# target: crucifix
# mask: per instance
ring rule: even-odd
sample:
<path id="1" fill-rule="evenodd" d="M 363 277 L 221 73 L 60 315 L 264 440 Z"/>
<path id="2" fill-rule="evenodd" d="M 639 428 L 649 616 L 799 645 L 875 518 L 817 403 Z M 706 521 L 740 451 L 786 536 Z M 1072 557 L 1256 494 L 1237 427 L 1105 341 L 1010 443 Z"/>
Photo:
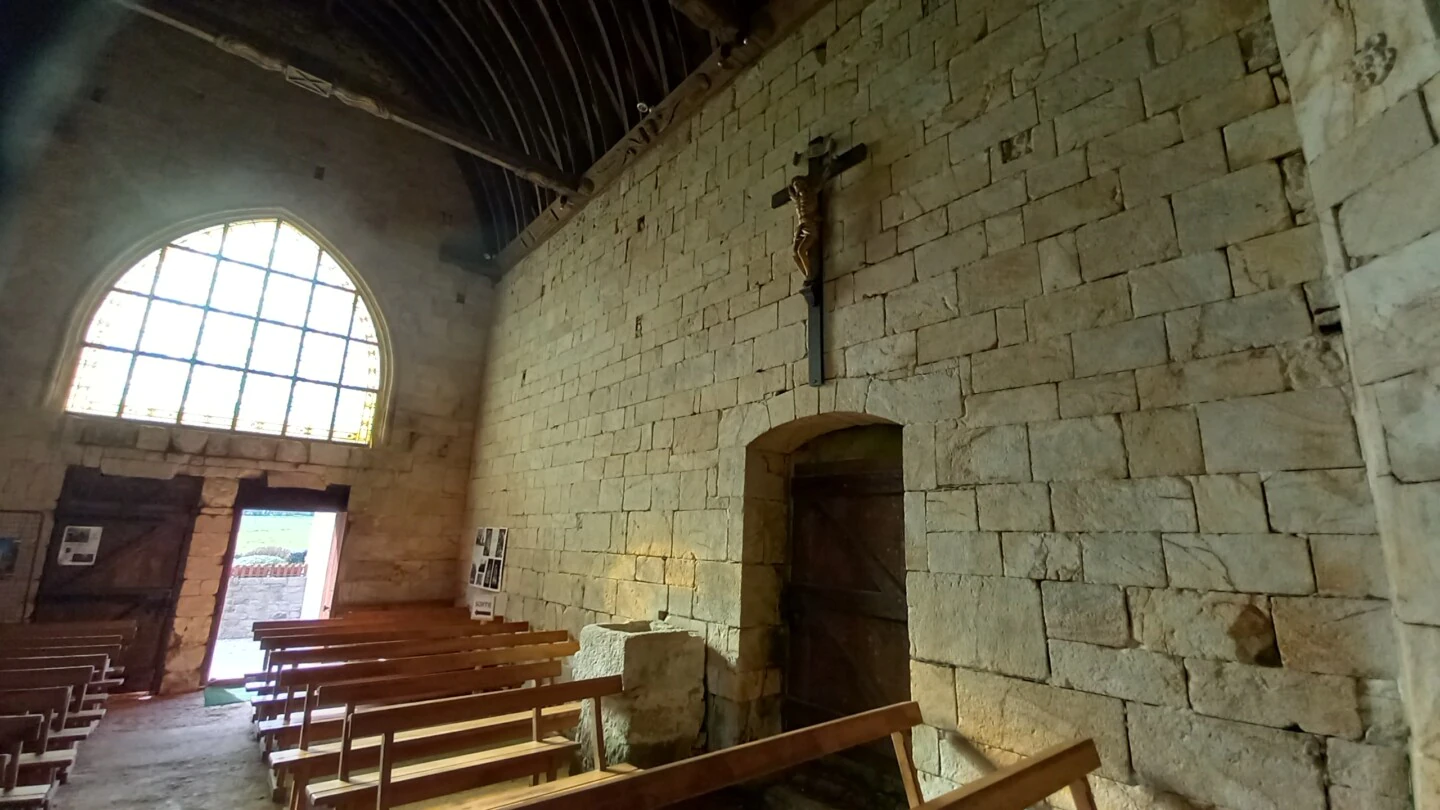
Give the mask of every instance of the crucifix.
<path id="1" fill-rule="evenodd" d="M 781 207 L 791 201 L 794 205 L 796 220 L 792 249 L 794 262 L 803 279 L 802 292 L 808 306 L 807 340 L 809 365 L 809 385 L 816 386 L 824 385 L 824 342 L 823 253 L 821 241 L 823 221 L 823 191 L 826 182 L 864 160 L 869 152 L 865 144 L 856 145 L 838 156 L 833 155 L 834 142 L 823 136 L 811 140 L 804 151 L 794 155 L 793 164 L 799 165 L 803 159 L 807 164 L 807 173 L 794 176 L 787 187 L 772 194 L 772 209 Z"/>

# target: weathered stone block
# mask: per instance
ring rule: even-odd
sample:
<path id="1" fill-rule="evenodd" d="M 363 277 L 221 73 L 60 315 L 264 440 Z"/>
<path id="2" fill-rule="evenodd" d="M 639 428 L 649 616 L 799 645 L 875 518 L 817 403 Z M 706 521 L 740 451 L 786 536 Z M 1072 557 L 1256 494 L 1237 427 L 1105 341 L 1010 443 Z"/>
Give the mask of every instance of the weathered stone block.
<path id="1" fill-rule="evenodd" d="M 1328 739 L 1327 744 L 1327 770 L 1331 783 L 1370 793 L 1399 798 L 1409 798 L 1410 792 L 1408 759 L 1403 749 L 1363 744 L 1340 739 Z"/>
<path id="2" fill-rule="evenodd" d="M 1184 104 L 1178 112 L 1181 130 L 1185 137 L 1192 138 L 1276 105 L 1276 94 L 1268 73 L 1262 71 L 1252 74 Z"/>
<path id="3" fill-rule="evenodd" d="M 1164 322 L 1160 316 L 1151 316 L 1079 332 L 1071 336 L 1076 377 L 1084 377 L 1160 365 L 1168 359 Z"/>
<path id="4" fill-rule="evenodd" d="M 1134 410 L 1138 407 L 1133 374 L 1128 371 L 1083 379 L 1061 382 L 1058 387 L 1060 417 L 1071 418 Z"/>
<path id="5" fill-rule="evenodd" d="M 1440 364 L 1440 278 L 1433 271 L 1433 258 L 1440 249 L 1440 231 L 1385 257 L 1376 260 L 1346 274 L 1342 280 L 1348 307 L 1346 329 L 1349 338 L 1354 372 L 1358 383 L 1373 383 L 1413 371 Z M 1440 177 L 1440 158 L 1436 158 L 1436 177 Z"/>
<path id="6" fill-rule="evenodd" d="M 1158 535 L 1149 533 L 1129 532 L 1125 533 L 1098 533 L 1078 535 L 1082 546 L 1084 581 L 1097 584 L 1163 586 L 1166 582 L 1163 553 Z"/>
<path id="7" fill-rule="evenodd" d="M 928 555 L 928 570 L 935 573 L 971 574 L 993 576 L 1000 576 L 1003 572 L 999 536 L 994 532 L 959 531 L 955 532 L 931 532 L 927 533 Z"/>
<path id="8" fill-rule="evenodd" d="M 1072 376 L 1073 368 L 1069 337 L 1058 337 L 979 353 L 972 356 L 972 384 L 974 392 L 983 392 L 1020 387 L 1068 379 Z"/>
<path id="9" fill-rule="evenodd" d="M 1287 669 L 1191 658 L 1186 661 L 1191 703 L 1197 712 L 1215 717 L 1283 728 L 1297 727 L 1310 733 L 1358 737 L 1362 730 L 1355 682 L 1347 677 L 1305 673 Z"/>
<path id="10" fill-rule="evenodd" d="M 948 137 L 950 156 L 961 159 L 981 152 L 1006 139 L 1028 130 L 1038 123 L 1034 94 L 1025 94 L 1007 103 L 1001 105 L 983 114 L 973 121 L 951 132 Z"/>
<path id="11" fill-rule="evenodd" d="M 1129 749 L 1124 729 L 1123 702 L 1115 699 L 957 668 L 955 673 L 959 733 L 968 740 L 1023 754 L 1032 754 L 1049 746 L 1078 737 L 1088 737 L 1095 740 L 1102 762 L 1099 772 L 1114 778 L 1125 778 L 1129 772 Z"/>
<path id="12" fill-rule="evenodd" d="M 1200 531 L 1212 533 L 1263 533 L 1269 530 L 1265 503 L 1259 476 L 1252 474 L 1236 475 L 1201 475 L 1190 479 L 1196 503 Z"/>
<path id="13" fill-rule="evenodd" d="M 1278 597 L 1272 600 L 1276 635 L 1285 666 L 1303 671 L 1380 678 L 1394 678 L 1398 672 L 1393 620 L 1389 603 L 1385 601 L 1311 597 Z"/>
<path id="14" fill-rule="evenodd" d="M 975 491 L 970 489 L 936 491 L 924 493 L 926 524 L 927 530 L 932 532 L 973 531 L 978 528 Z"/>
<path id="15" fill-rule="evenodd" d="M 1044 483 L 989 484 L 977 488 L 975 492 L 979 510 L 979 523 L 982 529 L 994 531 L 1044 531 L 1051 528 L 1051 517 L 1048 488 Z"/>
<path id="16" fill-rule="evenodd" d="M 1166 567 L 1171 587 L 1216 591 L 1297 594 L 1314 593 L 1314 584 L 1308 546 L 1303 538 L 1281 534 L 1166 534 L 1163 539 Z"/>
<path id="17" fill-rule="evenodd" d="M 1029 169 L 1026 174 L 1026 182 L 1027 192 L 1030 199 L 1037 199 L 1085 181 L 1090 176 L 1083 151 L 1075 150 Z"/>
<path id="18" fill-rule="evenodd" d="M 670 555 L 672 547 L 671 514 L 665 512 L 637 511 L 629 513 L 626 534 L 625 550 L 628 554 L 666 557 Z"/>
<path id="19" fill-rule="evenodd" d="M 965 426 L 974 427 L 1052 420 L 1058 418 L 1058 404 L 1055 384 L 1046 383 L 1040 385 L 1009 389 L 983 394 L 975 394 L 965 399 Z"/>
<path id="20" fill-rule="evenodd" d="M 1082 147 L 1091 141 L 1111 134 L 1143 120 L 1145 113 L 1139 86 L 1132 82 L 1127 82 L 1102 95 L 1056 117 L 1055 122 L 1056 147 L 1058 152 L 1063 153 Z"/>
<path id="21" fill-rule="evenodd" d="M 1366 534 L 1376 532 L 1375 511 L 1365 469 L 1333 469 L 1290 473 L 1278 473 L 1265 480 L 1265 492 L 1271 524 L 1277 531 L 1304 533 L 1345 533 Z"/>
<path id="22" fill-rule="evenodd" d="M 1174 113 L 1166 113 L 1133 125 L 1108 136 L 1089 143 L 1087 149 L 1088 162 L 1092 172 L 1099 173 L 1132 163 L 1178 142 L 1181 136 L 1177 118 Z"/>
<path id="23" fill-rule="evenodd" d="M 866 342 L 845 349 L 845 365 L 847 376 L 861 376 L 877 374 L 915 366 L 917 356 L 915 332 L 907 332 Z"/>
<path id="24" fill-rule="evenodd" d="M 1070 640 L 1115 647 L 1129 646 L 1131 639 L 1123 592 L 1120 587 L 1075 582 L 1043 581 L 1041 585 L 1047 635 L 1052 639 Z"/>
<path id="25" fill-rule="evenodd" d="M 1057 531 L 1193 531 L 1195 527 L 1195 513 L 1189 485 L 1184 479 L 1168 478 L 1077 482 L 1056 482 L 1051 485 L 1052 504 Z"/>
<path id="26" fill-rule="evenodd" d="M 1300 138 L 1293 112 L 1289 104 L 1283 104 L 1252 115 L 1226 126 L 1224 130 L 1225 145 L 1230 167 L 1235 170 L 1300 150 Z"/>
<path id="27" fill-rule="evenodd" d="M 1228 170 L 1225 153 L 1219 132 L 1205 134 L 1194 140 L 1187 140 L 1121 167 L 1121 181 L 1127 207 L 1133 207 L 1145 201 L 1171 194 L 1223 176 Z M 1174 252 L 1166 259 L 1179 254 Z"/>
<path id="28" fill-rule="evenodd" d="M 1044 240 L 1038 244 L 1038 248 L 1043 289 L 1047 292 L 1073 287 L 1081 283 L 1078 253 L 1074 232 L 1067 232 Z"/>
<path id="29" fill-rule="evenodd" d="M 930 278 L 977 261 L 986 255 L 988 248 L 987 240 L 983 224 L 957 230 L 944 237 L 920 246 L 914 251 L 917 276 L 921 279 Z"/>
<path id="30" fill-rule="evenodd" d="M 1014 578 L 935 574 L 911 572 L 906 576 L 910 634 L 916 658 L 988 670 L 1022 677 L 1040 679 L 1048 675 L 1048 665 L 1038 585 L 1032 581 Z M 974 622 L 956 623 L 956 615 L 973 617 Z"/>
<path id="31" fill-rule="evenodd" d="M 1196 474 L 1205 471 L 1198 426 L 1193 410 L 1189 408 L 1149 410 L 1123 414 L 1121 418 L 1129 458 L 1130 476 L 1137 477 Z"/>
<path id="32" fill-rule="evenodd" d="M 1203 718 L 1183 711 L 1132 704 L 1128 716 L 1135 772 L 1142 781 L 1158 784 L 1208 803 L 1244 810 L 1284 807 L 1296 810 L 1324 810 L 1326 806 L 1317 740 L 1306 735 L 1267 729 L 1255 725 Z"/>
<path id="33" fill-rule="evenodd" d="M 1068 581 L 1078 579 L 1081 571 L 1081 556 L 1079 543 L 1070 535 L 1047 532 L 1004 532 L 1001 539 L 1005 575 L 1040 580 L 1057 580 Z"/>
<path id="34" fill-rule="evenodd" d="M 1041 292 L 1038 255 L 1035 246 L 1027 245 L 977 262 L 958 271 L 956 279 L 958 287 L 959 309 L 962 314 L 974 314 L 1013 304 L 1019 304 Z"/>
<path id="35" fill-rule="evenodd" d="M 949 61 L 952 91 L 957 98 L 983 85 L 989 80 L 1010 70 L 1044 50 L 1038 16 L 1031 13 L 1024 13 L 996 30 Z"/>
<path id="36" fill-rule="evenodd" d="M 1337 204 L 1417 157 L 1433 146 L 1434 140 L 1419 93 L 1410 93 L 1396 102 L 1382 113 L 1353 131 L 1345 139 L 1320 153 L 1310 163 L 1309 172 L 1316 201 L 1325 208 Z"/>
<path id="37" fill-rule="evenodd" d="M 945 274 L 892 291 L 884 297 L 884 321 L 886 331 L 891 334 L 913 330 L 955 318 L 958 314 L 955 279 L 951 274 Z"/>
<path id="38" fill-rule="evenodd" d="M 1036 340 L 1125 320 L 1130 317 L 1130 296 L 1125 280 L 1116 278 L 1077 286 L 1033 298 L 1026 302 L 1026 319 L 1030 336 Z"/>
<path id="39" fill-rule="evenodd" d="M 1324 267 L 1324 257 L 1319 226 L 1314 224 L 1286 230 L 1231 246 L 1227 250 L 1235 295 L 1242 296 L 1257 292 L 1299 284 L 1321 277 Z"/>
<path id="40" fill-rule="evenodd" d="M 1171 356 L 1180 360 L 1225 354 L 1248 349 L 1275 345 L 1286 341 L 1303 339 L 1313 334 L 1310 315 L 1300 288 L 1291 287 L 1220 301 L 1167 314 L 1166 320 Z"/>
<path id="41" fill-rule="evenodd" d="M 1148 114 L 1154 115 L 1179 106 L 1185 102 L 1202 96 L 1221 83 L 1238 79 L 1245 75 L 1244 63 L 1236 38 L 1227 36 L 1140 77 Z"/>
<path id="42" fill-rule="evenodd" d="M 1391 594 L 1379 537 L 1374 535 L 1312 535 L 1310 539 L 1317 589 L 1320 594 L 1344 596 L 1389 598 Z"/>
<path id="43" fill-rule="evenodd" d="M 1231 294 L 1230 272 L 1224 254 L 1217 251 L 1210 251 L 1134 270 L 1129 275 L 1135 317 L 1192 307 L 1228 298 Z"/>
<path id="44" fill-rule="evenodd" d="M 937 482 L 943 487 L 982 483 L 1025 481 L 1030 480 L 1030 466 L 1026 428 L 1022 425 L 966 429 L 959 422 L 947 421 L 936 424 L 936 443 Z"/>
<path id="45" fill-rule="evenodd" d="M 1188 708 L 1184 671 L 1179 660 L 1163 654 L 1133 648 L 1121 649 L 1053 639 L 1049 644 L 1052 671 L 1051 684 L 1143 703 Z"/>
<path id="46" fill-rule="evenodd" d="M 1220 177 L 1176 193 L 1173 202 L 1178 237 L 1182 253 L 1193 253 L 1237 243 L 1290 227 L 1291 217 L 1289 205 L 1284 195 L 1278 168 L 1272 163 L 1267 162 Z"/>
<path id="47" fill-rule="evenodd" d="M 1133 80 L 1153 65 L 1146 37 L 1142 35 L 1128 38 L 1084 60 L 1037 88 L 1037 98 L 1041 119 L 1049 119 L 1101 95 L 1119 84 Z"/>
<path id="48" fill-rule="evenodd" d="M 1132 630 L 1137 640 L 1146 648 L 1181 656 L 1229 660 L 1251 663 L 1274 660 L 1275 635 L 1265 597 L 1222 593 L 1205 593 L 1181 590 L 1130 588 L 1128 594 Z"/>
<path id="49" fill-rule="evenodd" d="M 1027 242 L 1034 242 L 1118 212 L 1121 208 L 1119 179 L 1117 173 L 1109 172 L 1027 204 L 1023 211 Z"/>
<path id="50" fill-rule="evenodd" d="M 1146 408 L 1162 407 L 1276 392 L 1286 388 L 1278 354 L 1273 349 L 1263 349 L 1190 362 L 1140 369 L 1134 374 L 1140 406 Z"/>
<path id="51" fill-rule="evenodd" d="M 1440 197 L 1432 192 L 1440 178 L 1440 146 L 1429 150 L 1358 192 L 1343 203 L 1340 213 L 1341 232 L 1349 255 L 1358 257 L 1383 255 L 1408 244 L 1433 231 L 1440 220 Z"/>
<path id="52" fill-rule="evenodd" d="M 1116 275 L 1141 266 L 1172 258 L 1178 255 L 1173 219 L 1168 201 L 1157 201 L 1084 226 L 1076 232 L 1082 272 L 1087 281 Z"/>
<path id="53" fill-rule="evenodd" d="M 1379 414 L 1384 437 L 1384 449 L 1391 473 L 1402 482 L 1419 482 L 1440 479 L 1440 434 L 1433 416 L 1440 411 L 1440 374 L 1433 368 L 1408 374 L 1378 383 L 1371 388 Z"/>
<path id="54" fill-rule="evenodd" d="M 956 698 L 954 680 L 954 671 L 951 667 L 932 664 L 911 659 L 910 664 L 910 689 L 911 699 L 919 703 L 924 722 L 937 728 L 952 730 L 956 729 Z M 917 764 L 921 759 L 917 750 Z"/>
<path id="55" fill-rule="evenodd" d="M 957 318 L 922 328 L 917 333 L 917 362 L 923 365 L 948 358 L 965 356 L 997 347 L 997 339 L 994 313 L 987 312 L 979 315 Z"/>
<path id="56" fill-rule="evenodd" d="M 1343 395 L 1337 388 L 1276 394 L 1200 404 L 1197 408 L 1207 469 L 1211 473 L 1307 469 L 1355 466 L 1362 463 L 1352 418 Z"/>
<path id="57" fill-rule="evenodd" d="M 1031 472 L 1036 481 L 1106 478 L 1124 478 L 1127 473 L 1125 449 L 1120 428 L 1115 418 L 1107 415 L 1087 418 L 1030 424 Z"/>

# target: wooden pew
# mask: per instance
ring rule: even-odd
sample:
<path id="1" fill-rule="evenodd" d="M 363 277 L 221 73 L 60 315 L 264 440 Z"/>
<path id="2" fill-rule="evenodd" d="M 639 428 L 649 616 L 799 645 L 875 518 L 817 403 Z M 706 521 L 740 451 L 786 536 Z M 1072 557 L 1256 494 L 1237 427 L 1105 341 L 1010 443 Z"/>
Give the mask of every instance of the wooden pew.
<path id="1" fill-rule="evenodd" d="M 252 702 L 257 716 L 266 719 L 293 712 L 297 707 L 297 697 L 303 698 L 305 708 L 314 709 L 331 705 L 319 701 L 315 691 L 323 684 L 364 679 L 398 677 L 468 669 L 495 665 L 562 658 L 576 653 L 580 646 L 573 639 L 557 642 L 516 646 L 506 646 L 470 651 L 379 660 L 369 660 L 324 665 L 301 669 L 289 669 L 280 673 L 276 681 L 276 694 L 257 698 Z"/>
<path id="2" fill-rule="evenodd" d="M 621 693 L 623 686 L 619 675 L 477 695 L 357 710 L 336 759 L 336 778 L 311 785 L 306 789 L 309 806 L 341 809 L 373 807 L 380 810 L 513 779 L 547 774 L 552 781 L 561 758 L 568 758 L 578 744 L 546 732 L 542 726 L 546 709 L 573 706 L 578 717 L 578 700 L 594 700 L 595 718 L 602 717 L 601 698 Z M 523 741 L 479 752 L 466 740 L 449 738 L 447 747 L 440 747 L 434 729 L 503 717 L 519 727 Z M 593 753 L 598 770 L 604 771 L 603 733 Z M 363 762 L 379 766 L 373 772 L 357 773 Z M 406 760 L 425 759 L 407 766 Z M 362 750 L 372 755 L 361 759 Z"/>
<path id="3" fill-rule="evenodd" d="M 259 640 L 283 636 L 323 635 L 333 633 L 375 631 L 394 629 L 402 630 L 415 628 L 499 624 L 504 623 L 473 620 L 466 617 L 452 616 L 441 617 L 405 616 L 392 619 L 358 619 L 324 620 L 301 623 L 286 621 L 252 623 L 252 638 Z"/>
<path id="4" fill-rule="evenodd" d="M 52 750 L 51 737 L 56 721 L 67 713 L 70 697 L 67 686 L 44 689 L 14 690 L 0 693 L 0 715 L 37 715 L 45 719 L 38 736 L 22 746 L 22 751 L 14 761 L 13 767 L 18 769 L 19 784 L 32 785 L 64 781 L 75 761 L 76 753 L 74 748 Z"/>
<path id="5" fill-rule="evenodd" d="M 57 639 L 43 638 L 8 638 L 3 640 L 4 651 L 19 653 L 30 650 L 69 649 L 79 647 L 83 648 L 96 647 L 124 647 L 123 637 L 117 634 L 105 635 L 76 636 Z"/>
<path id="6" fill-rule="evenodd" d="M 136 620 L 106 620 L 98 621 L 19 623 L 0 624 L 0 639 L 59 639 L 101 635 L 120 635 L 123 643 L 127 645 L 133 643 L 138 632 L 138 624 Z"/>
<path id="7" fill-rule="evenodd" d="M 48 698 L 44 697 L 40 699 L 52 699 L 60 694 L 64 694 L 64 707 L 51 719 L 48 740 L 48 748 L 60 750 L 73 748 L 77 743 L 87 739 L 94 726 L 93 724 L 72 728 L 67 726 L 71 705 L 71 687 L 60 686 L 13 689 L 0 688 L 0 715 L 26 713 L 31 710 L 21 708 L 29 705 L 35 698 L 33 693 L 48 693 Z"/>
<path id="8" fill-rule="evenodd" d="M 485 622 L 467 621 L 451 623 L 426 623 L 414 626 L 356 626 L 313 632 L 266 634 L 257 639 L 264 654 L 264 670 L 271 670 L 270 658 L 277 650 L 307 647 L 322 647 L 371 642 L 412 640 L 515 633 L 530 630 L 527 622 Z"/>
<path id="9" fill-rule="evenodd" d="M 24 745 L 37 740 L 43 732 L 45 721 L 41 715 L 9 715 L 0 717 L 0 752 L 4 755 L 5 766 L 0 773 L 0 808 L 44 808 L 48 806 L 54 788 L 54 784 L 25 786 L 19 785 L 19 760 Z"/>
<path id="10" fill-rule="evenodd" d="M 308 647 L 275 651 L 270 659 L 274 668 L 266 680 L 249 683 L 246 688 L 261 695 L 274 694 L 277 688 L 275 682 L 278 673 L 286 668 L 315 667 L 321 665 L 455 653 L 568 641 L 570 637 L 569 632 L 561 630 L 414 640 L 373 642 L 325 647 Z"/>
<path id="11" fill-rule="evenodd" d="M 89 665 L 44 669 L 30 669 L 8 670 L 0 672 L 0 689 L 24 689 L 60 686 L 68 686 L 71 691 L 71 707 L 66 719 L 66 728 L 85 727 L 102 718 L 105 713 L 105 708 L 86 708 L 91 701 L 89 693 L 94 671 Z"/>
<path id="12" fill-rule="evenodd" d="M 91 692 L 85 698 L 92 703 L 103 704 L 106 698 L 105 692 L 123 683 L 123 679 L 113 677 L 109 667 L 110 657 L 104 653 L 94 654 L 9 658 L 0 660 L 0 685 L 4 682 L 7 672 L 19 670 L 51 669 L 83 666 L 92 668 Z"/>
<path id="13" fill-rule="evenodd" d="M 308 748 L 312 744 L 343 737 L 346 719 L 361 705 L 390 704 L 520 687 L 526 683 L 559 677 L 563 669 L 560 659 L 400 677 L 382 678 L 321 685 L 316 691 L 317 701 L 335 705 L 335 710 L 302 712 L 298 718 L 279 718 L 258 724 L 257 733 L 266 752 L 288 747 Z"/>

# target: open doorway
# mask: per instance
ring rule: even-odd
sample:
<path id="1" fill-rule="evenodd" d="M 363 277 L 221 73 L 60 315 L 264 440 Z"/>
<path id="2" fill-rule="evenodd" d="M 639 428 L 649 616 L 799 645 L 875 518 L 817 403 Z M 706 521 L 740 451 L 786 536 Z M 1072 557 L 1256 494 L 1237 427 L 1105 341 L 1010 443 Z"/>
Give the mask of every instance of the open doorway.
<path id="1" fill-rule="evenodd" d="M 273 489 L 243 481 L 235 506 L 235 518 L 230 549 L 218 598 L 206 671 L 207 683 L 214 685 L 242 684 L 245 675 L 263 668 L 263 654 L 253 636 L 252 626 L 256 621 L 328 618 L 332 607 L 349 488 L 335 486 L 325 491 Z"/>

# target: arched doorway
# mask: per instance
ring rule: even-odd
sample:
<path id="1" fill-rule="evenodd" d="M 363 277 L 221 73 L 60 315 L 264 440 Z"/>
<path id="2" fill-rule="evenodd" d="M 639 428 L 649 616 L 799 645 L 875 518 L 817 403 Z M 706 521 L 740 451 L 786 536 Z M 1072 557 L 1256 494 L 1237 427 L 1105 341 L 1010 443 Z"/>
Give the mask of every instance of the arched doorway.
<path id="1" fill-rule="evenodd" d="M 791 454 L 789 495 L 790 529 L 790 560 L 784 581 L 782 613 L 785 654 L 782 699 L 782 724 L 787 731 L 909 699 L 901 427 L 893 425 L 869 425 L 833 431 L 806 442 Z"/>

